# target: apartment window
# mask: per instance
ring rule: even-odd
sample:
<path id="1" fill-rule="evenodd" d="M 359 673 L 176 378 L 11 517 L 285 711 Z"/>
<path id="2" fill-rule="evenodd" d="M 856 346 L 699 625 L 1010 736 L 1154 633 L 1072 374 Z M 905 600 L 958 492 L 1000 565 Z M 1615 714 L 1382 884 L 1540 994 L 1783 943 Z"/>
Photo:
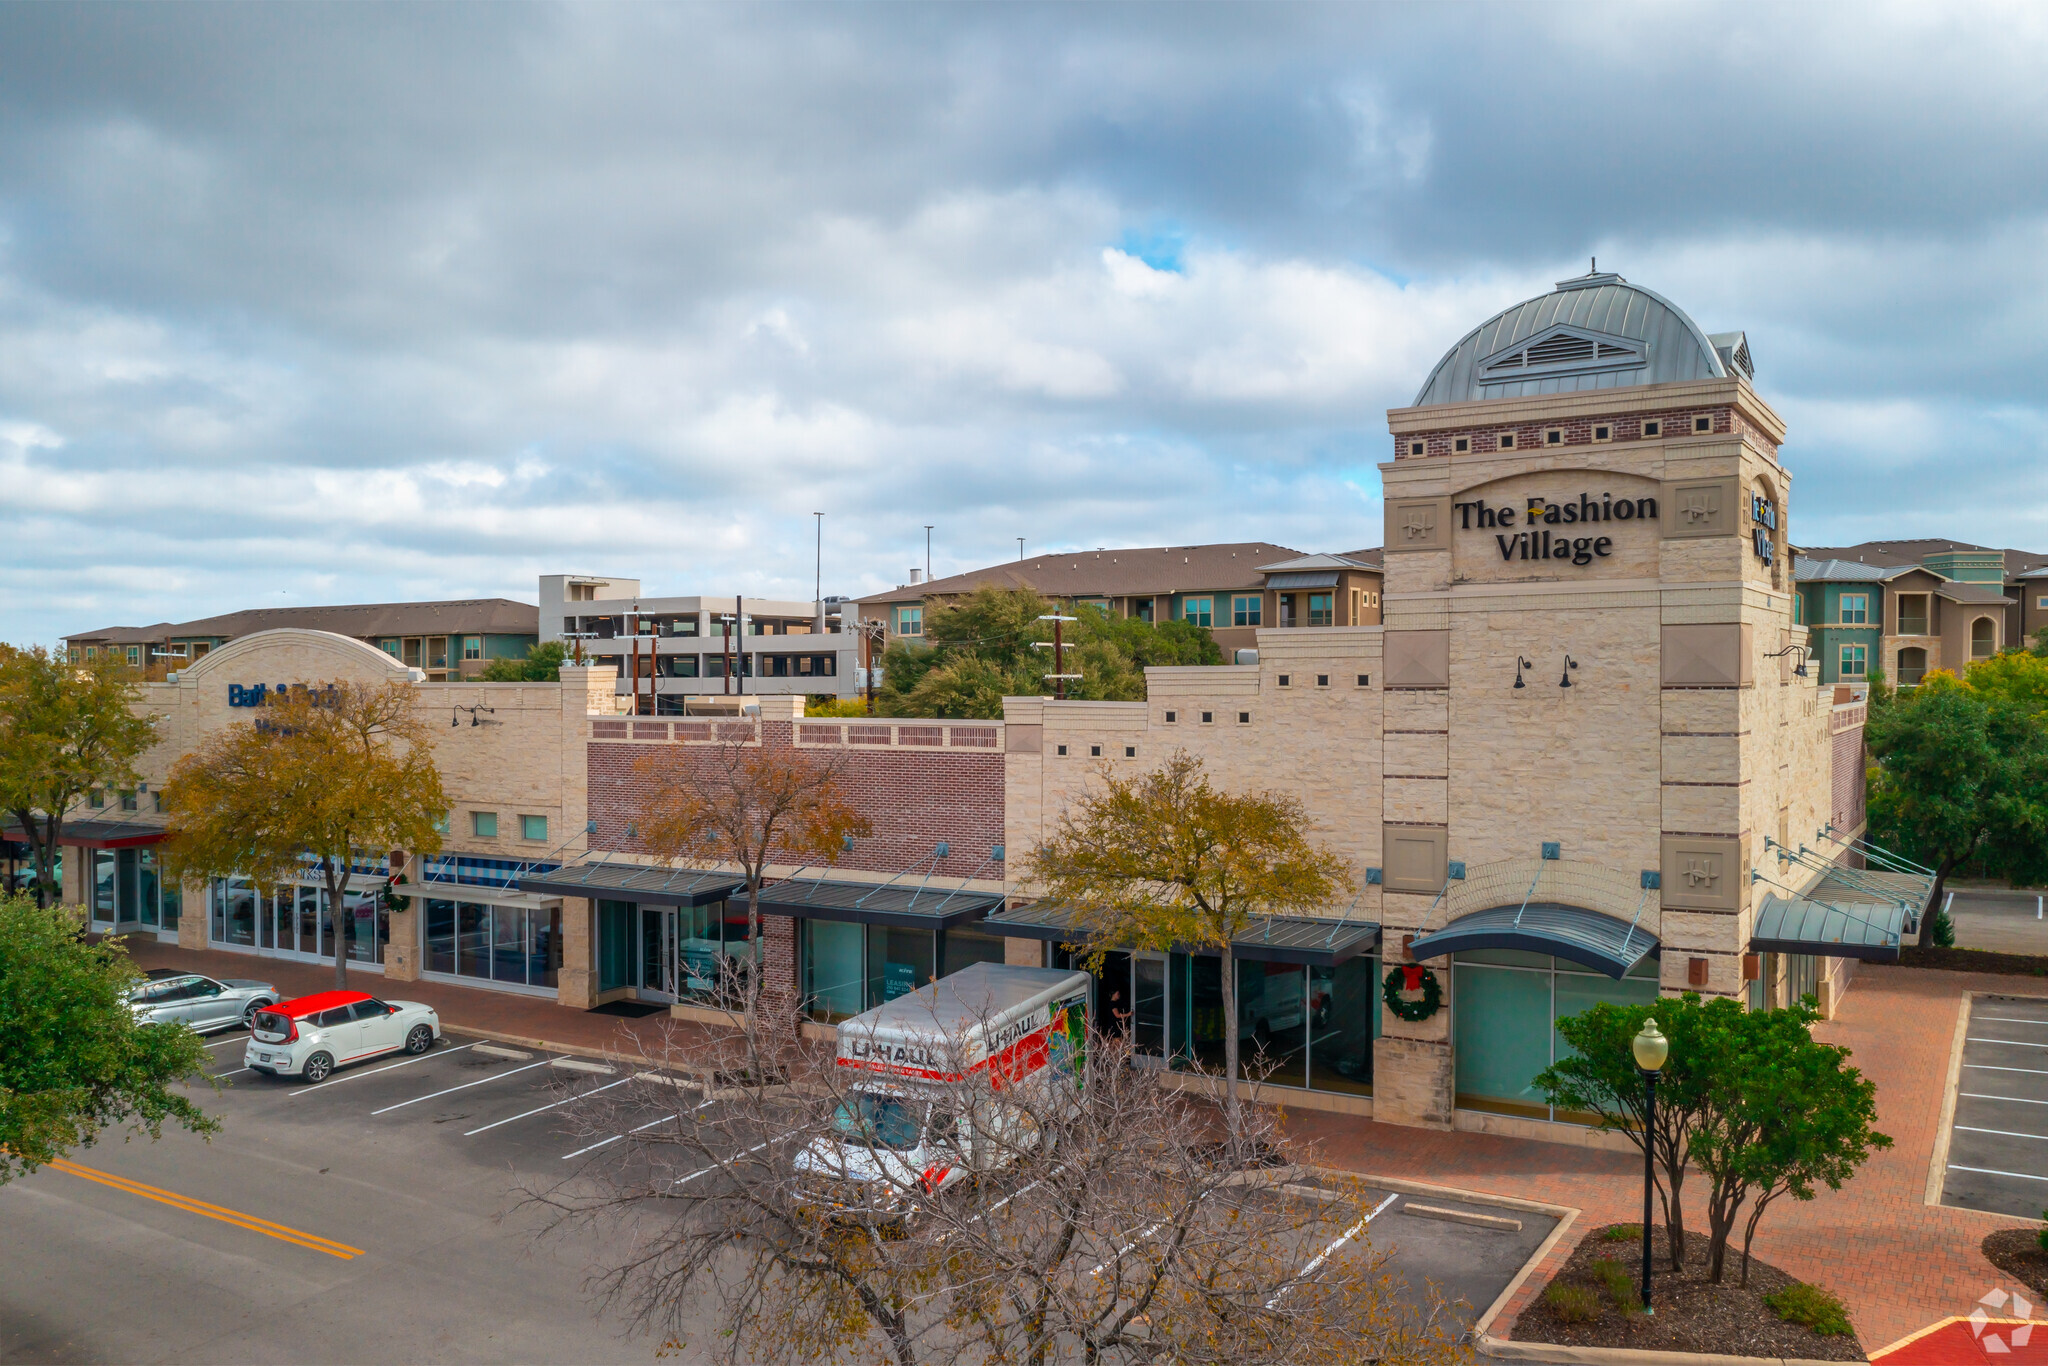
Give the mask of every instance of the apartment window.
<path id="1" fill-rule="evenodd" d="M 429 661 L 427 668 L 441 670 L 448 668 L 448 654 L 447 637 L 431 637 L 426 639 Z"/>
<path id="2" fill-rule="evenodd" d="M 1606 442 L 1612 440 L 1612 427 L 1608 424 L 1596 424 L 1592 429 L 1592 440 L 1596 442 Z"/>
<path id="3" fill-rule="evenodd" d="M 122 811 L 132 812 L 140 810 L 136 793 L 132 791 L 123 791 L 118 794 L 119 798 L 119 806 Z"/>
<path id="4" fill-rule="evenodd" d="M 1644 421 L 1642 425 L 1642 435 L 1646 438 L 1653 438 L 1661 436 L 1661 421 L 1653 419 Z"/>
<path id="5" fill-rule="evenodd" d="M 1563 445 L 1564 437 L 1562 429 L 1546 429 L 1545 436 L 1545 445 Z"/>
<path id="6" fill-rule="evenodd" d="M 1259 627 L 1262 623 L 1262 595 L 1236 595 L 1233 599 L 1233 625 L 1239 627 Z M 2043 598 L 2043 606 L 2048 608 L 2048 598 Z"/>
<path id="7" fill-rule="evenodd" d="M 385 652 L 396 658 L 400 653 L 400 641 L 395 638 L 386 638 L 379 641 L 379 647 Z M 565 619 L 565 629 L 574 632 L 573 619 Z"/>
<path id="8" fill-rule="evenodd" d="M 86 656 L 87 660 L 95 660 L 98 656 L 98 647 L 89 645 L 86 649 Z"/>
<path id="9" fill-rule="evenodd" d="M 1213 626 L 1213 598 L 1207 596 L 1183 598 L 1183 619 L 1189 624 L 1207 628 Z"/>
<path id="10" fill-rule="evenodd" d="M 922 605 L 900 607 L 896 608 L 896 633 L 903 636 L 922 636 Z"/>
<path id="11" fill-rule="evenodd" d="M 1840 600 L 1840 623 L 1846 625 L 1862 625 L 1868 622 L 1868 594 L 1858 594 L 1844 594 Z"/>
<path id="12" fill-rule="evenodd" d="M 82 653 L 79 647 L 73 646 L 68 648 L 68 656 L 69 662 L 76 663 L 80 662 L 82 657 Z M 2044 600 L 2044 605 L 2048 605 L 2048 600 Z"/>
<path id="13" fill-rule="evenodd" d="M 1377 608 L 1380 604 L 1380 593 L 1376 590 L 1368 590 L 1365 595 L 1368 606 Z"/>
<path id="14" fill-rule="evenodd" d="M 2048 595 L 2037 596 L 2037 610 L 2048 610 Z"/>
<path id="15" fill-rule="evenodd" d="M 102 809 L 105 805 L 105 796 L 102 790 L 95 789 L 88 792 L 88 805 L 94 809 Z"/>
<path id="16" fill-rule="evenodd" d="M 151 794 L 153 803 L 153 811 L 158 814 L 163 814 L 164 810 L 163 799 L 161 792 L 154 792 Z"/>
<path id="17" fill-rule="evenodd" d="M 1326 627 L 1334 624 L 1334 595 L 1329 593 L 1309 595 L 1308 608 L 1308 625 L 1312 627 Z"/>
<path id="18" fill-rule="evenodd" d="M 1316 686 L 1320 688 L 1327 688 L 1330 684 L 1330 676 L 1326 674 L 1318 674 L 1316 677 Z"/>
<path id="19" fill-rule="evenodd" d="M 1411 441 L 1409 444 L 1408 453 L 1410 457 L 1422 457 L 1426 451 L 1425 441 Z"/>
<path id="20" fill-rule="evenodd" d="M 1867 647 L 1859 644 L 1853 645 L 1845 644 L 1840 647 L 1840 675 L 1846 678 L 1861 678 L 1866 675 L 1867 661 Z"/>
<path id="21" fill-rule="evenodd" d="M 1201 722 L 1204 724 L 1212 724 L 1214 716 L 1213 712 L 1207 711 L 1201 712 Z"/>
<path id="22" fill-rule="evenodd" d="M 467 660 L 481 660 L 483 656 L 483 645 L 482 638 L 477 636 L 463 637 L 462 650 L 462 659 Z"/>
<path id="23" fill-rule="evenodd" d="M 1915 686 L 1922 682 L 1926 673 L 1927 653 L 1924 648 L 1911 647 L 1899 650 L 1897 657 L 1896 682 L 1903 686 Z"/>
<path id="24" fill-rule="evenodd" d="M 1693 432 L 1698 433 L 1711 433 L 1713 429 L 1713 421 L 1710 415 L 1696 415 L 1693 420 Z"/>
<path id="25" fill-rule="evenodd" d="M 1972 623 L 1970 651 L 1972 660 L 1989 659 L 1995 652 L 1995 626 L 1990 617 L 1979 617 Z"/>
<path id="26" fill-rule="evenodd" d="M 132 645 L 126 648 L 127 662 L 132 668 L 140 664 L 140 647 Z"/>
<path id="27" fill-rule="evenodd" d="M 1928 610 L 1928 594 L 1903 594 L 1898 597 L 1898 633 L 1904 635 L 1925 635 L 1929 633 Z M 2043 606 L 2048 606 L 2048 599 L 2043 599 Z"/>
<path id="28" fill-rule="evenodd" d="M 497 815 L 493 812 L 476 811 L 472 813 L 472 834 L 478 838 L 497 838 Z"/>
<path id="29" fill-rule="evenodd" d="M 1507 450 L 1515 448 L 1516 442 L 1516 434 L 1512 432 L 1500 433 L 1498 449 Z"/>
<path id="30" fill-rule="evenodd" d="M 1461 454 L 1469 453 L 1471 448 L 1471 442 L 1469 437 L 1459 437 L 1454 440 L 1454 451 Z"/>
<path id="31" fill-rule="evenodd" d="M 544 815 L 522 815 L 520 819 L 522 839 L 533 841 L 545 841 L 548 836 L 548 818 Z"/>
<path id="32" fill-rule="evenodd" d="M 1282 688 L 1286 688 L 1291 686 L 1291 675 L 1282 673 L 1277 676 L 1277 685 Z"/>
<path id="33" fill-rule="evenodd" d="M 451 814 L 445 810 L 435 815 L 432 819 L 432 827 L 437 832 L 444 835 L 450 833 L 451 823 Z"/>

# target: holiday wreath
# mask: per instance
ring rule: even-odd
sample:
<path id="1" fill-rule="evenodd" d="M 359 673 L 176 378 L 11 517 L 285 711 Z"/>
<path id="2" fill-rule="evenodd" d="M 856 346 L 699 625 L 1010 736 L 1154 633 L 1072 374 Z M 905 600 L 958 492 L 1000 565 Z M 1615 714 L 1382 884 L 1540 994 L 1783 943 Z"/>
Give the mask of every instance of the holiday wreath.
<path id="1" fill-rule="evenodd" d="M 1441 986 L 1435 973 L 1428 968 L 1415 965 L 1398 965 L 1389 970 L 1383 982 L 1383 999 L 1388 1009 L 1404 1021 L 1417 1022 L 1428 1019 L 1440 1009 L 1442 1002 Z M 1419 991 L 1419 997 L 1407 995 Z"/>

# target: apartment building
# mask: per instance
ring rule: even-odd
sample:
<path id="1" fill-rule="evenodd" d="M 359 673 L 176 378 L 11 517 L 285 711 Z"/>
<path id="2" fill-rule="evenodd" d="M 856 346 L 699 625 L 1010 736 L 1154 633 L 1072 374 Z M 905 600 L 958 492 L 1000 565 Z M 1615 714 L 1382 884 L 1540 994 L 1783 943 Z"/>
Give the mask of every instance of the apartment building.
<path id="1" fill-rule="evenodd" d="M 691 700 L 715 697 L 817 695 L 855 697 L 861 677 L 857 635 L 840 631 L 841 599 L 800 602 L 721 594 L 658 597 L 643 595 L 640 579 L 561 574 L 539 578 L 539 614 L 543 640 L 559 640 L 571 648 L 571 656 L 616 670 L 618 695 L 634 699 L 635 715 L 685 715 Z"/>
<path id="2" fill-rule="evenodd" d="M 537 614 L 534 606 L 500 598 L 465 600 L 248 609 L 196 620 L 139 627 L 114 627 L 71 634 L 64 640 L 71 659 L 82 660 L 113 652 L 137 668 L 175 671 L 244 636 L 277 629 L 318 630 L 359 640 L 387 653 L 408 668 L 421 670 L 429 682 L 475 678 L 492 659 L 523 657 L 537 639 Z"/>
<path id="3" fill-rule="evenodd" d="M 1823 682 L 1857 682 L 1879 668 L 1895 684 L 1912 687 L 1933 669 L 1959 670 L 2005 649 L 2028 644 L 2048 623 L 2048 555 L 1941 540 L 1906 540 L 1802 551 L 1796 562 L 1798 620 L 1813 631 L 1813 658 Z"/>
<path id="4" fill-rule="evenodd" d="M 1381 611 L 1381 551 L 1377 548 L 1313 555 L 1265 542 L 1112 549 L 1045 554 L 925 582 L 914 569 L 909 583 L 855 600 L 860 621 L 877 623 L 884 640 L 920 639 L 927 610 L 987 586 L 1030 589 L 1065 605 L 1090 604 L 1114 615 L 1150 622 L 1183 621 L 1209 629 L 1228 659 L 1239 649 L 1255 649 L 1260 629 L 1378 624 Z"/>

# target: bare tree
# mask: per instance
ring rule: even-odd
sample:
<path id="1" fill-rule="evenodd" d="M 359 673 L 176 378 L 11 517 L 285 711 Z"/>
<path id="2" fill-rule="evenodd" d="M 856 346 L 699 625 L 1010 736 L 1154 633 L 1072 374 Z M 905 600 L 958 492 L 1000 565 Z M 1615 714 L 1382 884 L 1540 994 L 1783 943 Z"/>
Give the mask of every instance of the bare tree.
<path id="1" fill-rule="evenodd" d="M 650 1079 L 573 1108 L 597 1146 L 575 1177 L 527 1195 L 548 1213 L 547 1230 L 594 1225 L 622 1255 L 593 1279 L 595 1292 L 638 1326 L 724 1362 L 1032 1363 L 1087 1362 L 1414 1364 L 1469 1360 L 1441 1300 L 1409 1298 L 1366 1235 L 1367 1208 L 1356 1188 L 1303 1199 L 1278 1188 L 1284 1173 L 1232 1170 L 1222 1117 L 1209 1102 L 1132 1066 L 1123 1040 L 1082 1035 L 1056 1059 L 1058 1084 L 1030 1085 L 1014 1064 L 978 1065 L 960 1051 L 957 1035 L 934 1031 L 914 1085 L 813 1048 L 788 1057 L 787 1085 L 712 1089 L 748 1046 L 736 1039 L 687 1046 L 666 1031 L 641 1043 L 666 1073 L 704 1079 L 688 1087 Z M 1272 1111 L 1252 1107 L 1241 1122 L 1268 1145 L 1281 1143 Z"/>

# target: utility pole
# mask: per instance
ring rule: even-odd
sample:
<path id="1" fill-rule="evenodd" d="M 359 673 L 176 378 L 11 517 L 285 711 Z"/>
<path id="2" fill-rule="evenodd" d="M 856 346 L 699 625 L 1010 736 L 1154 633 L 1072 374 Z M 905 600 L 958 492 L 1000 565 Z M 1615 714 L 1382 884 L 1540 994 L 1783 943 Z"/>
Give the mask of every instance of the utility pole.
<path id="1" fill-rule="evenodd" d="M 629 684 L 631 700 L 631 715 L 640 715 L 640 697 L 638 685 L 638 611 L 636 603 L 633 611 L 627 614 L 625 619 L 629 642 Z"/>
<path id="2" fill-rule="evenodd" d="M 1076 617 L 1056 613 L 1039 616 L 1038 620 L 1051 620 L 1054 624 L 1054 641 L 1048 644 L 1055 650 L 1055 672 L 1044 676 L 1056 682 L 1055 700 L 1065 700 L 1065 683 L 1070 679 L 1079 679 L 1082 675 L 1065 673 L 1064 666 L 1063 624 L 1067 622 L 1076 621 Z M 1036 648 L 1047 648 L 1048 642 L 1032 642 Z"/>
<path id="3" fill-rule="evenodd" d="M 1025 539 L 1022 535 L 1016 538 L 1018 543 L 1018 559 L 1020 563 L 1024 557 L 1024 551 Z"/>
<path id="4" fill-rule="evenodd" d="M 735 595 L 735 634 L 739 637 L 738 658 L 735 662 L 743 666 L 745 657 L 745 618 L 743 608 L 743 596 Z M 744 695 L 745 675 L 743 669 L 736 675 L 736 690 L 739 695 Z"/>
<path id="5" fill-rule="evenodd" d="M 927 542 L 925 562 L 925 579 L 928 584 L 932 577 L 931 550 L 931 534 L 934 528 L 928 523 L 924 528 L 927 533 Z"/>

